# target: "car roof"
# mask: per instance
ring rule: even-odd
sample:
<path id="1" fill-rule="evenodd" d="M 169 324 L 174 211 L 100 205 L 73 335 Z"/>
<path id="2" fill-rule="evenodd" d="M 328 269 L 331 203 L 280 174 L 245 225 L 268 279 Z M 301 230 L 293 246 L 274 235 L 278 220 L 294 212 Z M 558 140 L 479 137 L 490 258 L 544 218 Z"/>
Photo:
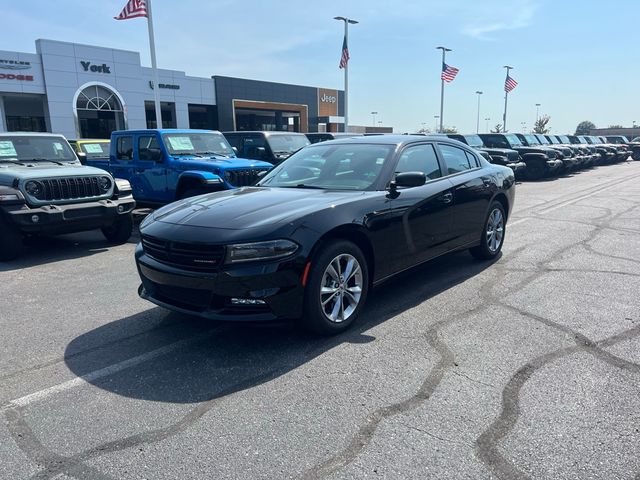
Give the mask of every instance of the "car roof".
<path id="1" fill-rule="evenodd" d="M 216 130 L 200 129 L 140 129 L 136 130 L 122 130 L 114 131 L 111 133 L 123 135 L 128 134 L 148 134 L 151 132 L 156 132 L 161 134 L 174 133 L 180 134 L 181 133 L 220 133 L 222 133 Z"/>
<path id="2" fill-rule="evenodd" d="M 392 135 L 362 136 L 358 137 L 343 138 L 331 140 L 331 144 L 363 144 L 390 145 L 403 146 L 409 144 L 428 141 L 432 141 L 445 142 L 454 145 L 459 145 L 462 143 L 450 138 L 445 135 L 408 135 L 394 134 Z M 327 145 L 324 143 L 314 144 L 314 146 L 323 145 Z"/>
<path id="3" fill-rule="evenodd" d="M 58 138 L 63 136 L 64 135 L 60 134 L 45 132 L 0 132 L 0 136 L 35 136 L 50 137 L 54 137 Z"/>
<path id="4" fill-rule="evenodd" d="M 266 136 L 284 135 L 307 136 L 303 133 L 298 132 L 276 131 L 227 131 L 222 133 L 225 135 L 230 134 L 242 135 L 245 134 L 262 134 Z"/>

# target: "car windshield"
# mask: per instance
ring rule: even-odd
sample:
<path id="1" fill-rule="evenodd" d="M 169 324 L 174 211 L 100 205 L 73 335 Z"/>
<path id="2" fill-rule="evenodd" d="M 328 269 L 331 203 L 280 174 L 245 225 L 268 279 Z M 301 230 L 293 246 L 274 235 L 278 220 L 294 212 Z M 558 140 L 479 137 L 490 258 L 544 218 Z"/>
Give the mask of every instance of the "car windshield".
<path id="1" fill-rule="evenodd" d="M 483 142 L 481 138 L 477 135 L 465 135 L 464 137 L 466 141 L 467 144 L 472 147 L 484 147 Z"/>
<path id="2" fill-rule="evenodd" d="M 258 184 L 259 186 L 277 187 L 334 189 L 355 190 L 366 190 L 371 188 L 377 180 L 384 165 L 390 157 L 395 147 L 391 145 L 363 144 L 344 144 L 336 145 L 332 142 L 315 144 L 294 154 L 281 164 L 269 172 Z"/>
<path id="3" fill-rule="evenodd" d="M 268 142 L 271 148 L 274 153 L 292 153 L 311 143 L 305 135 L 283 135 L 279 134 L 277 135 L 272 135 L 268 136 Z"/>
<path id="4" fill-rule="evenodd" d="M 539 141 L 540 144 L 545 145 L 549 144 L 549 142 L 544 136 L 540 135 L 536 135 L 536 137 Z"/>
<path id="5" fill-rule="evenodd" d="M 601 144 L 603 143 L 602 140 L 597 137 L 593 136 L 592 136 L 588 138 L 591 139 L 592 143 L 595 144 Z"/>
<path id="6" fill-rule="evenodd" d="M 587 144 L 591 144 L 593 143 L 590 138 L 589 138 L 586 136 L 580 136 L 578 137 L 582 144 L 583 143 Z"/>
<path id="7" fill-rule="evenodd" d="M 526 140 L 529 145 L 536 145 L 540 144 L 540 143 L 536 136 L 531 134 L 526 134 L 528 135 L 524 135 L 524 136 Z"/>
<path id="8" fill-rule="evenodd" d="M 567 136 L 563 135 L 564 136 L 559 136 L 560 141 L 564 144 L 570 144 L 572 143 Z"/>
<path id="9" fill-rule="evenodd" d="M 203 132 L 199 133 L 179 133 L 163 134 L 164 143 L 170 155 L 193 155 L 197 156 L 212 155 L 227 157 L 235 157 L 235 153 L 223 135 L 219 133 L 211 132 Z"/>
<path id="10" fill-rule="evenodd" d="M 83 142 L 79 144 L 80 148 L 86 155 L 88 159 L 109 157 L 110 141 L 97 141 L 95 142 Z"/>
<path id="11" fill-rule="evenodd" d="M 522 143 L 518 137 L 514 134 L 505 134 L 505 136 L 509 142 L 511 146 L 522 146 Z"/>
<path id="12" fill-rule="evenodd" d="M 553 136 L 549 136 L 545 138 L 547 138 L 551 144 L 559 144 L 559 141 Z"/>
<path id="13" fill-rule="evenodd" d="M 63 137 L 49 136 L 21 136 L 2 135 L 0 138 L 0 162 L 23 161 L 75 162 L 78 159 Z"/>

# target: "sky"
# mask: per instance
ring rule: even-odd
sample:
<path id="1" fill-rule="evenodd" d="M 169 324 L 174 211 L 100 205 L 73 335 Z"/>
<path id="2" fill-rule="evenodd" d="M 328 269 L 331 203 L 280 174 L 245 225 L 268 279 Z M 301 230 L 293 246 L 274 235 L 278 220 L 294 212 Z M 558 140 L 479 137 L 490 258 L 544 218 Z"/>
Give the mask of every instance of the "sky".
<path id="1" fill-rule="evenodd" d="M 373 126 L 374 118 L 398 132 L 414 132 L 424 127 L 433 129 L 440 110 L 441 45 L 453 50 L 447 54 L 447 63 L 461 70 L 455 80 L 445 86 L 444 124 L 464 133 L 476 132 L 478 90 L 484 92 L 480 97 L 480 131 L 503 121 L 505 65 L 514 66 L 511 75 L 520 85 L 509 94 L 507 129 L 512 132 L 532 129 L 538 102 L 540 115 L 550 115 L 551 133 L 572 133 L 579 122 L 587 119 L 602 128 L 615 123 L 630 127 L 635 120 L 640 124 L 640 104 L 637 86 L 640 66 L 636 34 L 640 8 L 639 0 L 438 0 L 405 0 L 398 2 L 375 0 L 324 0 L 320 2 L 285 0 L 152 0 L 158 67 L 183 71 L 193 76 L 221 75 L 328 88 L 343 89 L 344 73 L 339 67 L 344 25 L 332 17 L 343 16 L 360 21 L 349 28 L 349 124 Z M 127 0 L 23 0 L 19 2 L 3 0 L 3 34 L 0 38 L 0 49 L 35 53 L 35 38 L 49 39 L 139 51 L 144 65 L 150 65 L 146 19 L 114 20 Z"/>

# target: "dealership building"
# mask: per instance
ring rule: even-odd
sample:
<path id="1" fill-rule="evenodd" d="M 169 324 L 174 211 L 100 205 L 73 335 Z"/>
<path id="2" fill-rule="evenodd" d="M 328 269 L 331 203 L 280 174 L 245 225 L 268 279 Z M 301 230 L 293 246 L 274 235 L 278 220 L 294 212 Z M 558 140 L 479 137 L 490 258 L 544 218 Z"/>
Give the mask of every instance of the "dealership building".
<path id="1" fill-rule="evenodd" d="M 0 51 L 0 131 L 35 131 L 61 133 L 68 138 L 108 138 L 112 130 L 155 128 L 154 88 L 159 91 L 163 128 L 199 128 L 221 130 L 277 130 L 307 132 L 326 131 L 342 131 L 344 127 L 344 92 L 339 90 L 259 81 L 214 75 L 206 78 L 188 76 L 182 71 L 158 69 L 158 86 L 154 83 L 152 70 L 141 65 L 139 52 L 40 39 L 36 42 L 36 53 Z"/>

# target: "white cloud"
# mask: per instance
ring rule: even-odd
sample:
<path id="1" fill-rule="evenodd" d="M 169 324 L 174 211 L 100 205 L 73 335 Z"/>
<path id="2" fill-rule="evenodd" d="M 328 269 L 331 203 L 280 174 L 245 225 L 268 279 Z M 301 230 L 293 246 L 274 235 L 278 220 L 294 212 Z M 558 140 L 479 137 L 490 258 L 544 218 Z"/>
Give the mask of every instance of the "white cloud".
<path id="1" fill-rule="evenodd" d="M 482 5 L 477 5 L 471 10 L 475 10 L 473 16 L 465 25 L 462 30 L 462 33 L 478 39 L 492 39 L 487 35 L 506 30 L 514 30 L 527 27 L 531 24 L 538 6 L 537 3 L 531 0 L 521 0 L 509 2 L 497 1 L 482 2 Z"/>

